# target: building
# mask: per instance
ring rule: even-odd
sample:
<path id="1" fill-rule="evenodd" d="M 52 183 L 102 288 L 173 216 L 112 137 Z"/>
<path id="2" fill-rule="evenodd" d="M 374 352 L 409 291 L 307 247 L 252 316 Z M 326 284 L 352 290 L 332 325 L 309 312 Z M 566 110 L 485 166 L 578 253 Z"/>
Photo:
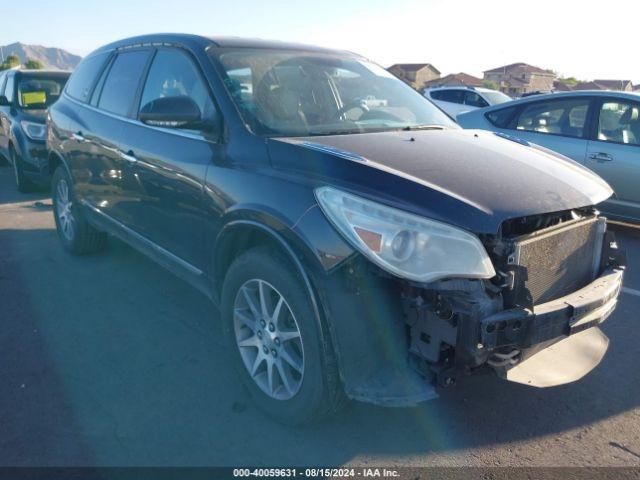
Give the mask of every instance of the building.
<path id="1" fill-rule="evenodd" d="M 429 81 L 425 86 L 431 88 L 435 87 L 452 86 L 462 86 L 483 87 L 483 80 L 474 76 L 462 72 L 455 74 L 450 74 L 440 78 Z"/>
<path id="2" fill-rule="evenodd" d="M 424 88 L 425 84 L 440 77 L 441 72 L 432 65 L 428 63 L 421 63 L 417 64 L 394 64 L 387 70 L 404 81 L 415 89 L 420 90 Z"/>
<path id="3" fill-rule="evenodd" d="M 595 80 L 588 82 L 582 82 L 575 86 L 573 90 L 610 90 L 630 92 L 634 89 L 632 82 L 629 80 Z"/>
<path id="4" fill-rule="evenodd" d="M 555 80 L 553 84 L 553 91 L 558 92 L 573 91 L 574 89 L 575 88 L 563 82 L 558 80 Z"/>
<path id="5" fill-rule="evenodd" d="M 628 80 L 607 80 L 595 79 L 594 82 L 604 87 L 603 89 L 608 90 L 612 90 L 629 92 L 633 91 L 633 85 L 632 81 Z"/>
<path id="6" fill-rule="evenodd" d="M 498 85 L 501 91 L 513 97 L 517 97 L 521 96 L 525 93 L 543 91 L 552 91 L 557 76 L 554 72 L 520 62 L 504 66 L 490 70 L 484 72 L 484 80 L 489 81 Z"/>

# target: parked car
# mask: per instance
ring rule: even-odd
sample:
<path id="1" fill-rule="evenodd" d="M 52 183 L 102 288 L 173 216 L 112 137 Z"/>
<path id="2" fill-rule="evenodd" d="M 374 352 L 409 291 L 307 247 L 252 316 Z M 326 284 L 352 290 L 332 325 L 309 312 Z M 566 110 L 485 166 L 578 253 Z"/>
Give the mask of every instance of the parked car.
<path id="1" fill-rule="evenodd" d="M 507 102 L 512 100 L 509 96 L 499 91 L 484 88 L 464 87 L 439 87 L 424 90 L 424 96 L 432 101 L 450 116 L 455 119 L 459 114 L 478 109 Z"/>
<path id="2" fill-rule="evenodd" d="M 59 71 L 29 70 L 8 70 L 0 73 L 0 153 L 13 167 L 17 188 L 23 193 L 38 185 L 49 185 L 50 179 L 48 157 L 45 144 L 46 128 L 45 122 L 47 109 L 59 98 L 70 73 Z"/>
<path id="3" fill-rule="evenodd" d="M 437 396 L 436 386 L 450 386 L 461 375 L 490 370 L 508 379 L 539 387 L 577 380 L 600 362 L 609 342 L 597 327 L 613 310 L 622 280 L 624 259 L 593 206 L 607 198 L 612 190 L 594 173 L 535 146 L 525 146 L 492 133 L 464 131 L 419 94 L 374 63 L 352 53 L 275 42 L 176 35 L 151 35 L 115 42 L 88 55 L 73 74 L 61 99 L 50 110 L 48 137 L 56 228 L 62 245 L 73 254 L 102 249 L 107 232 L 121 238 L 206 293 L 219 305 L 224 335 L 239 376 L 261 408 L 286 423 L 306 422 L 335 412 L 345 397 L 386 406 L 412 405 Z"/>
<path id="4" fill-rule="evenodd" d="M 515 136 L 520 139 L 546 147 L 567 157 L 589 168 L 608 182 L 616 194 L 598 207 L 610 218 L 625 221 L 640 222 L 640 125 L 640 94 L 606 91 L 580 91 L 537 96 L 490 108 L 483 111 L 471 112 L 458 117 L 459 124 L 465 128 L 489 130 Z"/>

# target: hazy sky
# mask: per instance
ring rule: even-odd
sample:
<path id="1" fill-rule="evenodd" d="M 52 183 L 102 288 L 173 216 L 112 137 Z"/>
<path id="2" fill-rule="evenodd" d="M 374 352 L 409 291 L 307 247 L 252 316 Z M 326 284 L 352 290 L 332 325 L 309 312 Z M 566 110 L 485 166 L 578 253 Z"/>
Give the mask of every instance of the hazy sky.
<path id="1" fill-rule="evenodd" d="M 524 2 L 501 0 L 492 1 L 396 0 L 327 0 L 315 2 L 262 0 L 171 0 L 108 0 L 95 2 L 87 0 L 30 1 L 16 4 L 15 13 L 7 15 L 0 28 L 0 45 L 17 41 L 59 47 L 82 55 L 110 41 L 137 34 L 166 31 L 218 35 L 231 35 L 295 41 L 351 50 L 363 54 L 385 66 L 398 62 L 430 62 L 445 74 L 462 71 L 480 76 L 484 70 L 519 61 L 555 70 L 564 75 L 586 79 L 603 78 L 630 79 L 640 84 L 640 64 L 636 56 L 639 44 L 638 27 L 640 4 L 638 0 L 577 1 L 547 0 Z"/>

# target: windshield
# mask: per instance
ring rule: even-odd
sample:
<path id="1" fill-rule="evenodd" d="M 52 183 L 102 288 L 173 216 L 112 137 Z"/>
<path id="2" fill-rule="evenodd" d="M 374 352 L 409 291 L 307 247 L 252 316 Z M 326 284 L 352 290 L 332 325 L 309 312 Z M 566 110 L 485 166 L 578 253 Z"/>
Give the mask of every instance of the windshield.
<path id="1" fill-rule="evenodd" d="M 483 92 L 484 97 L 491 105 L 495 105 L 507 102 L 512 100 L 512 98 L 505 94 L 501 92 L 497 91 L 493 91 L 491 92 Z"/>
<path id="2" fill-rule="evenodd" d="M 421 95 L 378 65 L 353 56 L 286 50 L 252 49 L 213 50 L 212 56 L 222 66 L 226 86 L 248 127 L 259 135 L 298 136 L 361 133 L 427 126 L 455 127 L 455 123 Z"/>
<path id="3" fill-rule="evenodd" d="M 39 110 L 46 109 L 58 100 L 66 82 L 67 78 L 60 76 L 45 77 L 37 76 L 23 76 L 18 81 L 18 104 L 24 109 L 30 109 Z"/>

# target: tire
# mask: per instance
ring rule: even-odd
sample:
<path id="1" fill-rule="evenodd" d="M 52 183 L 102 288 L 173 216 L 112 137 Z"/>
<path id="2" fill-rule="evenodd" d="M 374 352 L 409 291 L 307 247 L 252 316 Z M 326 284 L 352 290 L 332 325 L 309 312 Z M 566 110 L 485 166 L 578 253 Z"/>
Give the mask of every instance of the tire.
<path id="1" fill-rule="evenodd" d="M 52 180 L 52 187 L 53 209 L 56 227 L 60 241 L 66 250 L 74 254 L 85 254 L 99 251 L 104 248 L 106 241 L 106 234 L 97 230 L 87 222 L 82 208 L 75 200 L 71 180 L 65 168 L 60 166 L 55 170 Z"/>
<path id="2" fill-rule="evenodd" d="M 24 168 L 22 160 L 15 150 L 11 145 L 9 151 L 10 161 L 12 165 L 14 171 L 14 175 L 16 186 L 19 192 L 23 193 L 27 193 L 31 192 L 35 189 L 35 185 L 25 176 L 24 172 Z"/>
<path id="3" fill-rule="evenodd" d="M 258 407 L 282 423 L 293 425 L 315 423 L 335 413 L 344 404 L 344 396 L 339 378 L 337 365 L 328 334 L 321 330 L 302 278 L 291 264 L 277 253 L 267 248 L 258 247 L 244 253 L 233 262 L 226 275 L 223 287 L 221 307 L 225 339 L 241 379 Z M 266 321 L 260 302 L 260 288 L 263 288 L 267 315 Z M 269 362 L 272 366 L 272 383 L 268 382 Z M 283 300 L 277 316 L 273 315 L 279 302 L 281 296 Z M 256 318 L 265 320 L 262 325 Z M 247 298 L 252 300 L 253 310 Z M 256 371 L 252 376 L 250 369 Z M 295 336 L 296 328 L 299 336 Z"/>

